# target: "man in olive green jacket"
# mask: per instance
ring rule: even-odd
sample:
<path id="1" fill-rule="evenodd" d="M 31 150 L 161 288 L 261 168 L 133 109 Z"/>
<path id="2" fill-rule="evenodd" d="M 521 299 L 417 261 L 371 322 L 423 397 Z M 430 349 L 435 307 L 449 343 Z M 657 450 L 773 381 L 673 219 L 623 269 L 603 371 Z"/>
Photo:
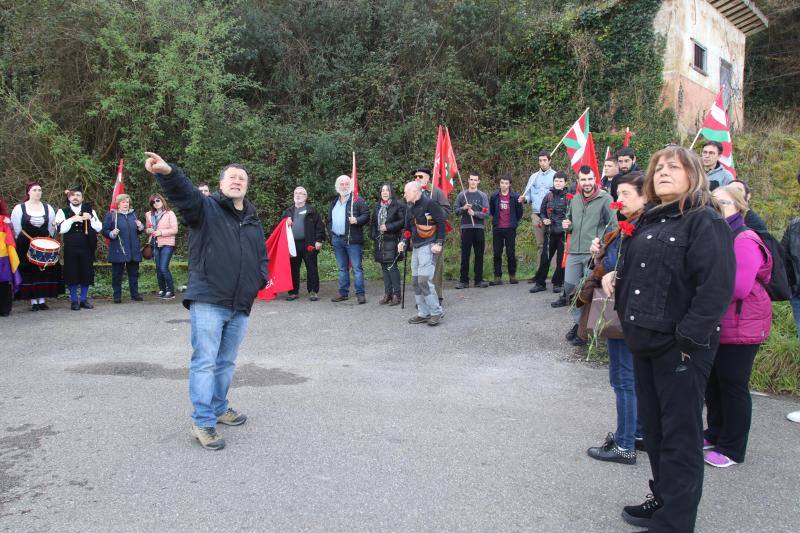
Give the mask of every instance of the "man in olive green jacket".
<path id="1" fill-rule="evenodd" d="M 602 237 L 606 232 L 614 230 L 617 226 L 617 221 L 610 207 L 612 200 L 610 194 L 598 186 L 594 173 L 589 166 L 582 166 L 579 170 L 576 194 L 570 200 L 566 218 L 562 224 L 566 232 L 571 235 L 565 271 L 564 292 L 559 299 L 551 304 L 554 308 L 568 305 L 568 296 L 580 283 L 586 272 L 591 255 L 590 249 L 593 239 Z M 580 309 L 573 309 L 574 326 L 567 335 L 567 339 L 575 345 L 585 344 L 585 340 L 578 337 L 577 333 L 580 316 Z"/>

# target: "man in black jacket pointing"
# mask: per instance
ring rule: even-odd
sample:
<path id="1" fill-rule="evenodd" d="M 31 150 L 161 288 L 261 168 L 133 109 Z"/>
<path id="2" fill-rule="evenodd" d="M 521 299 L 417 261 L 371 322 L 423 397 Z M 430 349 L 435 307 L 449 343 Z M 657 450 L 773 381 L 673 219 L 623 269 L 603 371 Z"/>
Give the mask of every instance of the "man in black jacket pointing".
<path id="1" fill-rule="evenodd" d="M 146 152 L 145 169 L 155 175 L 166 197 L 178 208 L 189 229 L 189 280 L 183 303 L 190 311 L 192 352 L 189 380 L 189 392 L 193 408 L 191 432 L 205 449 L 220 450 L 226 444 L 216 431 L 217 422 L 234 427 L 243 424 L 247 417 L 228 406 L 227 395 L 234 372 L 239 346 L 244 336 L 253 302 L 259 290 L 266 286 L 268 279 L 267 261 L 264 231 L 252 203 L 246 199 L 249 177 L 245 168 L 237 164 L 228 165 L 221 170 L 219 191 L 207 197 L 198 190 L 178 167 L 167 163 L 158 154 Z"/>

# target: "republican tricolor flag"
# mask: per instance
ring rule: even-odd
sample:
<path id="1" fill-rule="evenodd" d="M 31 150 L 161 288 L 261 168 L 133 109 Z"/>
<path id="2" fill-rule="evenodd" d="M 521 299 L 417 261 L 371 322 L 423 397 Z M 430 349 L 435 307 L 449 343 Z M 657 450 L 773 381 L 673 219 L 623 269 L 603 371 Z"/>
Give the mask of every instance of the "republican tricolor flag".
<path id="1" fill-rule="evenodd" d="M 279 223 L 266 242 L 269 277 L 266 287 L 258 293 L 257 298 L 263 300 L 273 300 L 279 292 L 289 291 L 293 289 L 293 285 L 291 273 L 290 258 L 297 255 L 295 244 L 290 224 L 291 219 L 287 216 Z"/>
<path id="2" fill-rule="evenodd" d="M 723 149 L 719 162 L 725 169 L 729 170 L 734 177 L 736 177 L 735 165 L 732 153 L 732 141 L 727 114 L 724 107 L 723 100 L 723 89 L 721 88 L 717 97 L 702 125 L 700 134 L 708 140 L 721 142 Z"/>

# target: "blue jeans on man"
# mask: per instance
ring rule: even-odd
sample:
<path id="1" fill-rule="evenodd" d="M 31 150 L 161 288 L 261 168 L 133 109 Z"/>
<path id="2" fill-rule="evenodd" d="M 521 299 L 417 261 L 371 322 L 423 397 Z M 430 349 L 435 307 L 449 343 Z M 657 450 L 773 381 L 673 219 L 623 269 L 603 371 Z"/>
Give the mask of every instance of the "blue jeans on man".
<path id="1" fill-rule="evenodd" d="M 796 328 L 796 334 L 800 339 L 800 296 L 793 296 L 790 300 L 793 312 Z"/>
<path id="2" fill-rule="evenodd" d="M 433 279 L 435 271 L 436 258 L 431 249 L 432 244 L 427 244 L 413 249 L 412 258 L 412 277 L 417 308 L 418 316 L 425 317 L 442 315 L 443 311 L 439 301 Z"/>
<path id="3" fill-rule="evenodd" d="M 334 234 L 332 236 L 332 244 L 339 270 L 338 283 L 339 281 L 339 294 L 343 296 L 349 296 L 350 279 L 348 263 L 352 265 L 355 290 L 357 295 L 365 295 L 365 287 L 364 276 L 362 266 L 362 257 L 363 245 L 359 244 L 348 244 L 346 236 L 341 236 Z"/>
<path id="4" fill-rule="evenodd" d="M 636 438 L 641 438 L 642 434 L 637 417 L 637 402 L 635 390 L 635 383 L 633 361 L 633 356 L 623 339 L 608 339 L 607 343 L 609 358 L 609 380 L 616 397 L 617 427 L 614 436 L 615 443 L 621 448 L 630 450 L 634 448 Z"/>
<path id="5" fill-rule="evenodd" d="M 249 317 L 246 313 L 223 306 L 194 301 L 190 306 L 192 354 L 189 378 L 189 394 L 193 407 L 192 420 L 199 427 L 216 427 L 217 417 L 223 415 L 228 409 L 227 395 L 235 369 L 235 363 L 238 353 L 238 349 L 246 331 Z"/>
<path id="6" fill-rule="evenodd" d="M 158 246 L 157 244 L 154 248 L 154 260 L 156 268 L 157 279 L 160 291 L 165 293 L 168 292 L 174 294 L 174 284 L 172 275 L 169 269 L 169 265 L 174 251 L 174 246 Z"/>

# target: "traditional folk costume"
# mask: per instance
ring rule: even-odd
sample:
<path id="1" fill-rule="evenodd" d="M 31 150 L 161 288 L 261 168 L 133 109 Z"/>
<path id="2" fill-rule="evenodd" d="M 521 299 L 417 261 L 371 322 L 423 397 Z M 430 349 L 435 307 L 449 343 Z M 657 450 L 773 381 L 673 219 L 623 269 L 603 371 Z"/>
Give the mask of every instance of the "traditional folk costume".
<path id="1" fill-rule="evenodd" d="M 39 237 L 53 237 L 55 233 L 55 212 L 50 204 L 42 203 L 44 210 L 38 213 L 29 213 L 25 202 L 17 205 L 12 212 L 11 218 L 16 238 L 16 247 L 20 262 L 19 269 L 22 275 L 22 282 L 16 295 L 16 299 L 30 299 L 34 311 L 49 309 L 45 303 L 45 298 L 54 298 L 63 293 L 64 289 L 61 264 L 58 262 L 49 266 L 41 267 L 30 262 L 28 258 L 28 253 L 32 239 Z"/>
<path id="2" fill-rule="evenodd" d="M 90 309 L 94 307 L 87 300 L 89 287 L 94 283 L 94 259 L 97 243 L 97 234 L 103 227 L 95 212 L 89 204 L 84 202 L 76 206 L 71 204 L 57 212 L 55 221 L 62 236 L 64 265 L 63 273 L 64 281 L 69 290 L 72 310 L 83 308 Z M 92 217 L 88 220 L 76 221 L 71 217 L 88 213 Z M 70 194 L 82 192 L 80 187 L 70 188 Z M 80 287 L 80 300 L 77 294 Z"/>

